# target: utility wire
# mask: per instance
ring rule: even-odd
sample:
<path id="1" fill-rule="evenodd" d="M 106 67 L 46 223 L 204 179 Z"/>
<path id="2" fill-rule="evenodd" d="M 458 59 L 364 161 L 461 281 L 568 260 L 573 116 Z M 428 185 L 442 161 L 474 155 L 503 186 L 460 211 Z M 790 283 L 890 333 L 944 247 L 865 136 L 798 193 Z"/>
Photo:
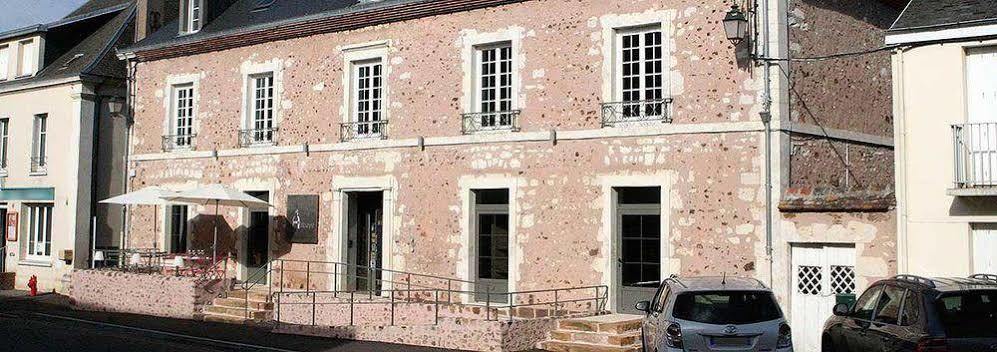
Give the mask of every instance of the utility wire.
<path id="1" fill-rule="evenodd" d="M 816 62 L 829 60 L 848 57 L 866 55 L 884 51 L 892 50 L 901 46 L 899 45 L 888 45 L 877 48 L 852 52 L 839 53 L 823 56 L 791 58 L 777 58 L 755 57 L 755 60 L 770 62 Z"/>

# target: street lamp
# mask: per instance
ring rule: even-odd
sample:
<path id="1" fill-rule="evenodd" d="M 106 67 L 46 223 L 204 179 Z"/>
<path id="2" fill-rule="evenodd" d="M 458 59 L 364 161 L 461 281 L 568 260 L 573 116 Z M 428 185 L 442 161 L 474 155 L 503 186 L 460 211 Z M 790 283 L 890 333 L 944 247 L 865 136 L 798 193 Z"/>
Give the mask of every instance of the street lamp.
<path id="1" fill-rule="evenodd" d="M 124 106 L 124 101 L 119 98 L 110 98 L 107 103 L 108 103 L 108 110 L 111 116 L 121 116 Z"/>
<path id="2" fill-rule="evenodd" d="M 726 14 L 723 23 L 727 39 L 736 46 L 745 40 L 748 36 L 748 20 L 746 14 L 735 4 Z"/>

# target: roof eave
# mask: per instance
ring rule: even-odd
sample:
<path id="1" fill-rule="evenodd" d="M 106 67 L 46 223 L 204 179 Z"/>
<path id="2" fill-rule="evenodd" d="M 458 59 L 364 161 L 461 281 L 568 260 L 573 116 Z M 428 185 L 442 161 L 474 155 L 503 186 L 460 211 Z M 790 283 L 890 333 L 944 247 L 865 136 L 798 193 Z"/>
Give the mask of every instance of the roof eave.
<path id="1" fill-rule="evenodd" d="M 522 2 L 528 0 L 427 0 L 423 1 L 411 1 L 387 2 L 357 10 L 328 12 L 215 33 L 199 38 L 187 38 L 186 42 L 170 42 L 152 45 L 126 48 L 118 53 L 119 58 L 136 58 L 140 60 L 153 60 L 228 49 L 280 40 L 355 29 L 443 14 L 460 12 Z"/>
<path id="2" fill-rule="evenodd" d="M 984 40 L 993 37 L 997 36 L 997 19 L 986 19 L 957 23 L 917 27 L 903 28 L 892 28 L 887 31 L 885 41 L 887 45 L 901 45 L 918 43 Z"/>

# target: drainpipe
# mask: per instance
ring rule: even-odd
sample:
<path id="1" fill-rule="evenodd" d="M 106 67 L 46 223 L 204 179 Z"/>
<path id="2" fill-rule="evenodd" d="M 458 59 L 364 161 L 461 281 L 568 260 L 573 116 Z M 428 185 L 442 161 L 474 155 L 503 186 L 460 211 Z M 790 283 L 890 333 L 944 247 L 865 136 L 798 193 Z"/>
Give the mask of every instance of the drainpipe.
<path id="1" fill-rule="evenodd" d="M 131 139 L 133 131 L 133 115 L 134 111 L 133 106 L 134 100 L 133 93 L 135 89 L 134 79 L 136 64 L 132 59 L 126 59 L 126 96 L 124 116 L 125 120 L 126 128 L 125 144 L 123 160 L 123 174 L 122 180 L 123 194 L 130 192 L 129 186 L 130 184 L 130 165 Z M 122 214 L 122 223 L 119 246 L 119 249 L 123 250 L 127 247 L 128 233 L 130 230 L 129 209 L 129 205 L 124 205 L 121 210 Z"/>
<path id="2" fill-rule="evenodd" d="M 774 282 L 773 233 L 773 219 L 772 170 L 772 147 L 771 110 L 772 100 L 771 89 L 770 64 L 768 60 L 762 60 L 764 81 L 763 94 L 763 104 L 760 118 L 764 125 L 764 135 L 765 201 L 765 215 L 766 253 L 769 269 L 769 286 L 773 288 Z M 769 0 L 761 0 L 761 30 L 762 58 L 770 57 Z"/>

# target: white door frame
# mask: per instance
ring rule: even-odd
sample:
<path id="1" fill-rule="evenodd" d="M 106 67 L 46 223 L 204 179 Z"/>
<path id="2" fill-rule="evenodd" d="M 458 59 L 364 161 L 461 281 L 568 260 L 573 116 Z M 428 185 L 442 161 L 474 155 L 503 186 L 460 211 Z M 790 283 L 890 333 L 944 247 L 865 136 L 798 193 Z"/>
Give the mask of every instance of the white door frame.
<path id="1" fill-rule="evenodd" d="M 251 218 L 251 214 L 254 210 L 259 211 L 263 208 L 252 209 L 248 208 L 241 208 L 239 212 L 239 224 L 244 228 L 243 232 L 244 236 L 237 236 L 237 245 L 238 251 L 242 256 L 241 260 L 237 256 L 237 278 L 242 278 L 244 274 L 250 274 L 246 265 L 249 259 L 248 256 L 249 229 Z M 267 262 L 274 259 L 274 241 L 275 225 L 273 220 L 276 214 L 275 207 L 271 206 L 266 209 L 268 214 L 267 243 Z M 248 194 L 251 192 L 268 192 L 268 203 L 274 204 L 274 193 L 272 189 L 260 189 L 248 188 L 240 191 Z M 272 270 L 267 273 L 265 281 L 266 285 L 270 285 Z M 246 276 L 247 281 L 250 278 Z"/>
<path id="2" fill-rule="evenodd" d="M 473 175 L 460 178 L 459 182 L 462 205 L 461 228 L 461 246 L 458 252 L 457 265 L 456 271 L 459 278 L 469 282 L 462 283 L 461 291 L 470 292 L 477 290 L 471 282 L 477 282 L 477 245 L 474 191 L 484 189 L 507 189 L 509 193 L 508 216 L 509 225 L 508 234 L 508 292 L 516 292 L 520 276 L 519 269 L 521 262 L 520 249 L 518 245 L 519 210 L 518 201 L 519 194 L 518 187 L 525 180 L 501 175 Z M 478 303 L 474 294 L 462 295 L 462 302 L 466 304 Z"/>
<path id="3" fill-rule="evenodd" d="M 393 267 L 394 245 L 394 210 L 396 183 L 393 177 L 387 176 L 381 177 L 337 177 L 333 179 L 332 236 L 332 240 L 328 242 L 327 260 L 331 262 L 344 263 L 348 260 L 348 242 L 349 238 L 348 221 L 349 202 L 347 193 L 354 192 L 382 192 L 382 232 L 381 269 L 401 270 Z M 345 286 L 345 280 L 333 280 L 328 283 L 330 290 L 342 290 Z M 393 282 L 392 271 L 384 271 L 381 278 L 384 282 L 389 283 Z M 395 287 L 381 287 L 382 295 L 387 293 L 384 291 Z M 339 287 L 335 287 L 337 282 Z"/>

